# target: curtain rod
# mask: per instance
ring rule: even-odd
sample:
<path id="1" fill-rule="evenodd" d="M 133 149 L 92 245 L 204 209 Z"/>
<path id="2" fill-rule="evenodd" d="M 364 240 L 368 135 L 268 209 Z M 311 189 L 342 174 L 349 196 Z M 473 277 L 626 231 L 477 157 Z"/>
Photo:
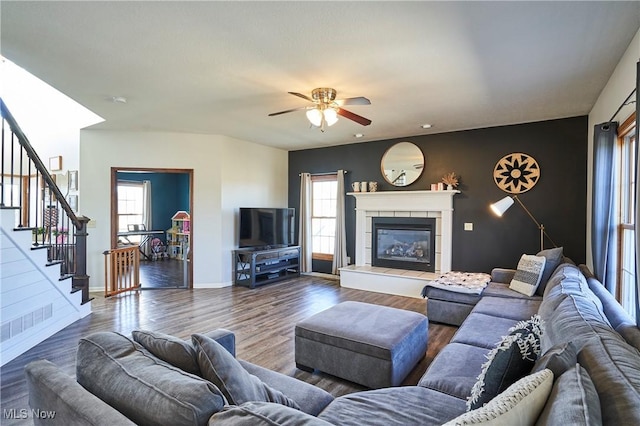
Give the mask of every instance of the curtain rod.
<path id="1" fill-rule="evenodd" d="M 629 104 L 628 102 L 631 97 L 636 92 L 636 88 L 634 88 L 624 101 L 618 108 L 608 122 L 612 122 L 613 120 L 621 110 L 623 107 Z"/>
<path id="2" fill-rule="evenodd" d="M 337 171 L 333 172 L 325 172 L 315 173 L 311 173 L 310 172 L 311 176 L 315 176 L 330 175 L 337 174 Z M 344 169 L 344 173 L 346 174 L 349 172 L 345 170 Z M 302 173 L 299 173 L 299 176 L 302 176 Z"/>

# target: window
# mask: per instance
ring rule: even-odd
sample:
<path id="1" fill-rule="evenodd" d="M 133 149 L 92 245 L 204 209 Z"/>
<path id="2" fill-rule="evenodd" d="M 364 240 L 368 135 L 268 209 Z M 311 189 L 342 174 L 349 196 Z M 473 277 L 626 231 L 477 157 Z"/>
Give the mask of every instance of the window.
<path id="1" fill-rule="evenodd" d="M 311 220 L 312 232 L 312 258 L 322 260 L 333 260 L 336 223 L 337 175 L 323 175 L 321 176 L 312 176 L 312 216 Z"/>
<path id="2" fill-rule="evenodd" d="M 143 208 L 144 204 L 143 191 L 143 186 L 142 182 L 129 182 L 119 181 L 117 186 L 118 208 L 118 232 L 124 232 L 128 231 L 128 225 L 138 225 L 143 223 Z M 140 243 L 140 236 L 131 236 L 127 238 L 132 242 Z"/>
<path id="3" fill-rule="evenodd" d="M 636 122 L 634 114 L 620 126 L 618 133 L 618 149 L 617 172 L 618 183 L 617 188 L 617 217 L 618 259 L 616 297 L 626 311 L 634 318 L 636 317 L 637 293 L 635 270 L 635 221 L 636 161 L 637 142 L 635 138 L 635 132 Z"/>

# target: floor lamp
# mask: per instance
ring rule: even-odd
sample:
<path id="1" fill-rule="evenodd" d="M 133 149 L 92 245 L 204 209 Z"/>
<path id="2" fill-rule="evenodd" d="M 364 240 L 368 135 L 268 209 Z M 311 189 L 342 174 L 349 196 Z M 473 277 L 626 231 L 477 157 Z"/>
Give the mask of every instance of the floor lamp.
<path id="1" fill-rule="evenodd" d="M 540 231 L 540 251 L 544 250 L 544 235 L 548 238 L 554 247 L 558 247 L 556 244 L 549 236 L 546 232 L 543 224 L 539 223 L 532 214 L 525 206 L 518 197 L 516 194 L 512 196 L 508 196 L 490 205 L 491 209 L 496 215 L 500 217 L 514 204 L 514 200 L 518 202 L 519 204 L 534 222 Z"/>

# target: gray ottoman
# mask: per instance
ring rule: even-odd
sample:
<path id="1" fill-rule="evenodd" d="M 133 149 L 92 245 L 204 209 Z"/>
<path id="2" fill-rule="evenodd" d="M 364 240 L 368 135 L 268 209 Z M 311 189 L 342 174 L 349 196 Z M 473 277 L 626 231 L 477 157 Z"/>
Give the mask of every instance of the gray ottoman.
<path id="1" fill-rule="evenodd" d="M 415 312 L 371 304 L 350 301 L 341 303 L 317 314 L 297 324 L 295 328 L 295 359 L 297 367 L 306 371 L 318 370 L 374 389 L 392 386 L 398 386 L 425 355 L 428 341 L 428 320 L 426 316 Z"/>

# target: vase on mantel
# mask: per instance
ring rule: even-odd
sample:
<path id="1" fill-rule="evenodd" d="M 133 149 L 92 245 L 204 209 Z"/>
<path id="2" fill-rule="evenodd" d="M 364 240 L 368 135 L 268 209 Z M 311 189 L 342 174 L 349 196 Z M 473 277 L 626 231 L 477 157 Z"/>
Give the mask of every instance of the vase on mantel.
<path id="1" fill-rule="evenodd" d="M 452 185 L 447 185 L 446 189 L 449 191 L 453 190 L 454 189 Z"/>

